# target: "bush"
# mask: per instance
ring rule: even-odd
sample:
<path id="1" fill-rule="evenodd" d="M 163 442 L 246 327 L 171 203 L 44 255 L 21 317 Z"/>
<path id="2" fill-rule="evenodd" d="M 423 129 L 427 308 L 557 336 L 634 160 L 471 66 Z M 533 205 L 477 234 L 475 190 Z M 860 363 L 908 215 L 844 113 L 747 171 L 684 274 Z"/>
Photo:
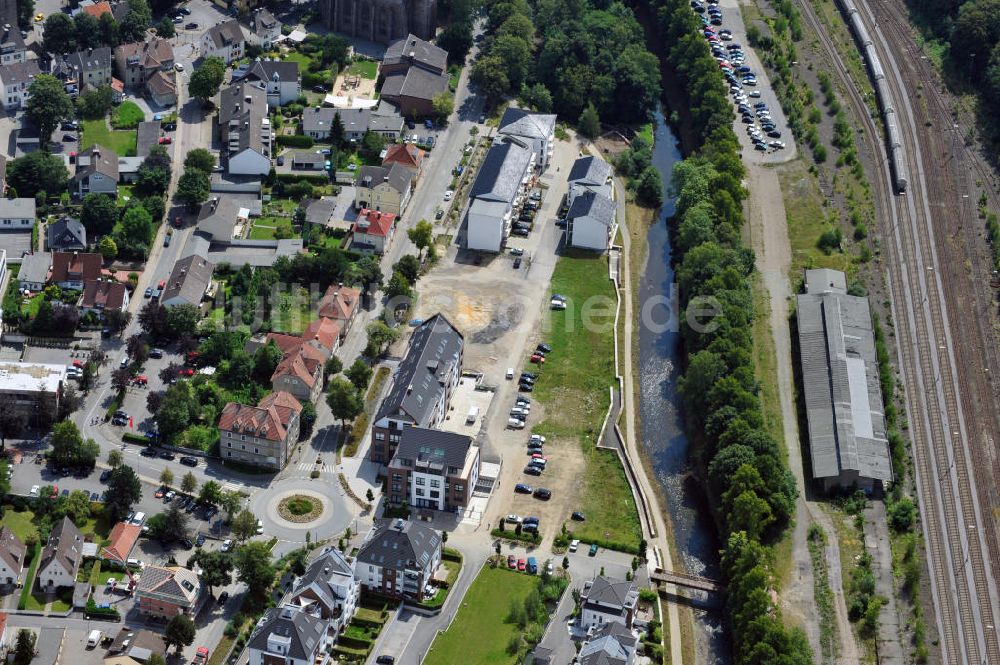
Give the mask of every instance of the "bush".
<path id="1" fill-rule="evenodd" d="M 279 146 L 283 146 L 297 148 L 312 148 L 314 145 L 314 141 L 311 137 L 300 135 L 280 135 L 276 137 L 276 142 Z"/>

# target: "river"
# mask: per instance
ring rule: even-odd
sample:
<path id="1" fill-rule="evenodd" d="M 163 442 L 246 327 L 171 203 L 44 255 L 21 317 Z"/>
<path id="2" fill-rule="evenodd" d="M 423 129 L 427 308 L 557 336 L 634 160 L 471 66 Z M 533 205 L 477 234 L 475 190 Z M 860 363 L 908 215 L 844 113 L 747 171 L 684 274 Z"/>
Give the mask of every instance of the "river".
<path id="1" fill-rule="evenodd" d="M 677 392 L 679 331 L 675 325 L 665 332 L 639 321 L 639 405 L 642 428 L 642 441 L 665 498 L 676 547 L 672 554 L 675 566 L 683 565 L 687 572 L 719 579 L 718 551 L 720 547 L 702 489 L 691 476 L 688 458 L 688 441 L 684 431 Z M 657 222 L 648 229 L 648 259 L 639 281 L 639 309 L 652 298 L 670 297 L 674 284 L 673 258 L 666 220 L 674 214 L 674 201 L 669 195 L 669 185 L 672 168 L 682 157 L 677 141 L 660 112 L 655 116 L 655 140 L 652 163 L 661 172 L 664 194 L 664 203 Z M 695 634 L 700 663 L 727 664 L 731 662 L 729 644 L 723 630 L 722 612 L 695 610 Z M 651 310 L 654 323 L 663 324 L 668 316 L 662 306 Z"/>

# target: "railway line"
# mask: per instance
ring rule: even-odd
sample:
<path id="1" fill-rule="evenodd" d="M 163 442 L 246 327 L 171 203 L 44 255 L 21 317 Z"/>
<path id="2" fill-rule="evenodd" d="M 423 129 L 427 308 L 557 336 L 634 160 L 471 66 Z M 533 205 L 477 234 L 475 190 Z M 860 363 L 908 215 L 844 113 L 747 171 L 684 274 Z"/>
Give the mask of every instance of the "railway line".
<path id="1" fill-rule="evenodd" d="M 935 222 L 927 200 L 944 201 L 959 199 L 957 184 L 940 180 L 935 172 L 929 189 L 918 122 L 911 103 L 912 89 L 907 87 L 887 38 L 899 45 L 901 36 L 877 21 L 868 6 L 862 3 L 855 14 L 871 36 L 871 47 L 880 57 L 886 75 L 880 97 L 894 99 L 899 138 L 888 148 L 901 147 L 901 163 L 891 168 L 887 149 L 862 97 L 851 81 L 848 71 L 808 1 L 800 3 L 801 11 L 834 59 L 836 74 L 867 131 L 862 140 L 879 165 L 872 186 L 882 219 L 898 344 L 899 366 L 906 392 L 915 471 L 938 631 L 944 663 L 1000 663 L 1000 645 L 994 620 L 998 601 L 991 563 L 997 562 L 986 542 L 994 529 L 984 524 L 974 471 L 981 455 L 977 455 L 978 445 L 971 442 L 963 408 L 963 395 L 971 393 L 978 406 L 985 401 L 981 382 L 970 381 L 968 363 L 957 361 L 936 245 Z M 908 177 L 905 196 L 893 196 L 893 179 L 904 171 Z M 958 133 L 951 132 L 952 150 Z"/>

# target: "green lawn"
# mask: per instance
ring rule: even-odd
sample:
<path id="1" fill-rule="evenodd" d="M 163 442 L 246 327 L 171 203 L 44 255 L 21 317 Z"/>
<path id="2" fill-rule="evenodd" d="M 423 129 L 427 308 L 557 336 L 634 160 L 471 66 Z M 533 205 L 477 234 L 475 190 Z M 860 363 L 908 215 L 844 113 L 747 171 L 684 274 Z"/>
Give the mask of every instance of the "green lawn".
<path id="1" fill-rule="evenodd" d="M 453 665 L 458 662 L 467 665 L 508 665 L 514 662 L 514 657 L 507 653 L 507 646 L 518 629 L 515 624 L 505 622 L 512 602 L 521 604 L 538 584 L 538 578 L 504 569 L 484 567 L 472 585 L 463 600 L 461 608 L 449 629 L 435 639 L 424 661 L 424 665 Z"/>
<path id="2" fill-rule="evenodd" d="M 120 156 L 136 156 L 136 130 L 110 130 L 105 119 L 98 120 L 83 120 L 83 132 L 80 145 L 81 150 L 85 150 L 96 143 L 113 150 Z"/>
<path id="3" fill-rule="evenodd" d="M 112 126 L 121 129 L 135 129 L 139 123 L 145 119 L 142 109 L 136 104 L 130 101 L 125 101 L 112 113 Z"/>
<path id="4" fill-rule="evenodd" d="M 7 508 L 1 520 L 0 518 L 0 525 L 7 526 L 23 543 L 33 534 L 37 539 L 38 531 L 34 523 L 34 514 L 30 511 L 25 511 L 15 512 L 12 508 Z"/>
<path id="5" fill-rule="evenodd" d="M 548 312 L 548 335 L 546 341 L 553 349 L 543 367 L 530 369 L 540 375 L 533 394 L 541 403 L 559 407 L 546 410 L 546 418 L 533 430 L 549 437 L 577 439 L 588 462 L 578 503 L 587 516 L 587 523 L 575 525 L 577 537 L 636 548 L 642 535 L 637 510 L 623 469 L 615 454 L 595 448 L 602 423 L 610 403 L 609 387 L 614 383 L 614 288 L 608 277 L 607 257 L 584 253 L 569 253 L 558 260 L 552 279 L 552 293 L 564 295 L 570 301 L 567 310 Z"/>
<path id="6" fill-rule="evenodd" d="M 29 318 L 33 319 L 37 314 L 41 304 L 44 299 L 44 295 L 40 293 L 30 298 L 25 302 L 22 302 L 22 312 L 28 315 Z"/>
<path id="7" fill-rule="evenodd" d="M 34 592 L 28 596 L 25 609 L 39 611 L 43 610 L 49 598 L 51 597 L 51 610 L 57 612 L 64 612 L 71 609 L 72 601 L 72 588 L 68 587 L 62 587 L 54 595 L 50 596 L 40 592 Z"/>
<path id="8" fill-rule="evenodd" d="M 363 78 L 373 80 L 377 78 L 378 66 L 378 62 L 371 60 L 360 60 L 352 63 L 348 70 L 348 74 L 355 75 L 359 75 Z"/>
<path id="9" fill-rule="evenodd" d="M 299 63 L 300 71 L 301 72 L 307 71 L 311 61 L 311 59 L 307 55 L 296 52 L 290 52 L 283 57 L 284 61 Z"/>

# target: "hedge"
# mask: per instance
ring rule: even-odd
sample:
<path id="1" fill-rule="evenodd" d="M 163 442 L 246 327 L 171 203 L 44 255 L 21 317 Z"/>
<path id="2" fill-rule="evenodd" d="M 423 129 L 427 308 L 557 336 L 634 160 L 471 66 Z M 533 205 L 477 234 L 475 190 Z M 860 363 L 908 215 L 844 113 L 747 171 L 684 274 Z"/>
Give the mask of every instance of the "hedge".
<path id="1" fill-rule="evenodd" d="M 147 444 L 151 441 L 144 436 L 135 434 L 128 432 L 122 433 L 122 441 L 130 443 Z"/>
<path id="2" fill-rule="evenodd" d="M 37 569 L 40 562 L 41 554 L 41 547 L 40 543 L 36 543 L 26 577 L 25 578 L 25 583 L 19 598 L 18 609 L 22 610 L 26 609 L 28 600 L 33 588 Z"/>
<path id="3" fill-rule="evenodd" d="M 377 630 L 380 630 L 384 623 L 384 622 L 377 621 L 368 619 L 363 619 L 356 616 L 351 620 L 351 623 L 360 627 L 369 628 Z"/>
<path id="4" fill-rule="evenodd" d="M 275 174 L 274 179 L 275 182 L 280 182 L 284 184 L 293 184 L 301 182 L 306 182 L 310 184 L 322 186 L 330 183 L 329 177 L 320 175 L 299 174 Z"/>
<path id="5" fill-rule="evenodd" d="M 496 538 L 532 544 L 537 544 L 541 542 L 541 537 L 539 533 L 534 533 L 523 531 L 520 535 L 516 534 L 514 530 L 502 531 L 499 529 L 493 529 L 490 534 Z"/>
<path id="6" fill-rule="evenodd" d="M 116 411 L 120 409 L 124 398 L 125 392 L 123 389 L 113 398 L 105 414 L 105 420 L 110 420 L 114 415 Z"/>
<path id="7" fill-rule="evenodd" d="M 373 642 L 369 640 L 347 636 L 348 635 L 341 635 L 338 639 L 338 644 L 344 647 L 363 650 L 367 652 L 372 648 Z"/>
<path id="8" fill-rule="evenodd" d="M 314 145 L 314 140 L 310 137 L 302 135 L 280 135 L 276 137 L 276 143 L 281 146 L 300 148 L 312 148 Z"/>

